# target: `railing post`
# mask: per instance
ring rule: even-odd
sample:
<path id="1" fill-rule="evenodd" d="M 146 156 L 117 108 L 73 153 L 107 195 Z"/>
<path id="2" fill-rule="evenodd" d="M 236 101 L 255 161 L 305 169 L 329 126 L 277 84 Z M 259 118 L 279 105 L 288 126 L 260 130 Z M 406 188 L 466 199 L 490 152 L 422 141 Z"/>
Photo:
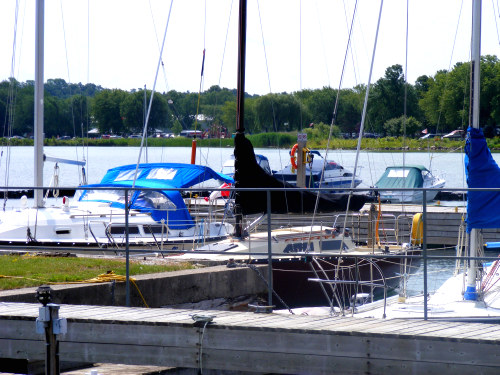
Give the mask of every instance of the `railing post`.
<path id="1" fill-rule="evenodd" d="M 268 306 L 272 306 L 273 287 L 272 270 L 272 259 L 271 236 L 271 197 L 270 190 L 266 190 L 267 198 L 267 213 L 268 221 L 267 219 L 268 235 Z"/>
<path id="2" fill-rule="evenodd" d="M 129 249 L 130 251 L 129 244 L 129 205 L 128 198 L 129 194 L 128 189 L 125 189 L 125 237 L 126 243 L 125 241 L 126 251 L 126 306 L 130 308 L 130 290 L 129 269 Z"/>
<path id="3" fill-rule="evenodd" d="M 423 260 L 424 294 L 424 320 L 427 320 L 428 316 L 427 315 L 427 296 L 428 292 L 427 287 L 428 289 L 427 282 L 427 237 L 427 215 L 426 208 L 427 210 L 426 199 L 426 191 L 424 188 L 423 193 L 423 204 L 422 202 L 423 210 L 423 239 L 422 252 Z"/>

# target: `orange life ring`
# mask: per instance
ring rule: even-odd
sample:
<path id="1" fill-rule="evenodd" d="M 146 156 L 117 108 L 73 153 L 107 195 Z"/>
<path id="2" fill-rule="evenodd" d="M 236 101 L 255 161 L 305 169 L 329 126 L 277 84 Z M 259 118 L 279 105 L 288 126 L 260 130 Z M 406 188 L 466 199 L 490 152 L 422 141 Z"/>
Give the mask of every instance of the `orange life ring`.
<path id="1" fill-rule="evenodd" d="M 297 162 L 296 153 L 298 148 L 298 144 L 296 144 L 292 147 L 290 155 L 291 164 L 293 169 L 297 169 Z"/>

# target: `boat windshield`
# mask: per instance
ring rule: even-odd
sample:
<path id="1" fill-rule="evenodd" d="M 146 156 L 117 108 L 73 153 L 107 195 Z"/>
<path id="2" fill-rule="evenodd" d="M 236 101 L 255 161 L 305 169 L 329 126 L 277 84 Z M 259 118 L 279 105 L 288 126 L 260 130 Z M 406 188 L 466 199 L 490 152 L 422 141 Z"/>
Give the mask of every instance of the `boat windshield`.
<path id="1" fill-rule="evenodd" d="M 148 208 L 156 210 L 163 210 L 161 211 L 170 210 L 176 210 L 177 206 L 166 196 L 156 191 L 140 191 L 138 195 L 133 204 L 133 208 Z"/>
<path id="2" fill-rule="evenodd" d="M 119 202 L 123 204 L 125 201 L 125 190 L 94 190 L 90 189 L 83 192 L 81 197 L 77 200 L 82 201 L 115 202 Z"/>

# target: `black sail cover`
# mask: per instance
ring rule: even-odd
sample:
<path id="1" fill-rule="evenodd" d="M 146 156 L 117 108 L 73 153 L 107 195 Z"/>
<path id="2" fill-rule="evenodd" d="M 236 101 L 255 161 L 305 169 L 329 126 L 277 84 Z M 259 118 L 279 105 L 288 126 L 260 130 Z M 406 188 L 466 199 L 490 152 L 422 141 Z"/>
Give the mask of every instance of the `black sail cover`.
<path id="1" fill-rule="evenodd" d="M 284 190 L 280 191 L 271 191 L 271 213 L 313 213 L 318 199 L 317 212 L 342 212 L 347 210 L 348 194 L 320 194 L 319 199 L 317 191 L 301 191 L 297 189 L 297 191 Z M 280 181 L 267 173 L 257 164 L 253 147 L 250 141 L 246 138 L 244 133 L 237 133 L 234 140 L 235 170 L 235 188 L 297 188 L 287 183 Z M 239 191 L 236 195 L 235 203 L 240 206 L 242 215 L 267 212 L 267 191 L 252 191 Z M 351 198 L 348 210 L 359 211 L 367 201 L 366 196 L 354 194 Z"/>

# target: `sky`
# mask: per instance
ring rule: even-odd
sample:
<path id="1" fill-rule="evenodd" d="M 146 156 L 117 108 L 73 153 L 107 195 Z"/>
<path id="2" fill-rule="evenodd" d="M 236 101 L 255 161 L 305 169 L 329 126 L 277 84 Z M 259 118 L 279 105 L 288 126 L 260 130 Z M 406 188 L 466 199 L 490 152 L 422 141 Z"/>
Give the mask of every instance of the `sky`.
<path id="1" fill-rule="evenodd" d="M 237 36 L 238 0 L 54 0 L 45 0 L 45 52 L 44 79 L 61 78 L 70 83 L 93 83 L 103 87 L 127 90 L 147 88 L 162 92 L 170 90 L 195 92 L 208 90 L 213 84 L 232 89 L 237 87 Z M 279 93 L 321 88 L 325 86 L 348 88 L 368 83 L 380 7 L 379 0 L 358 0 L 350 48 L 341 80 L 355 0 L 248 0 L 246 78 L 245 91 L 250 94 Z M 448 69 L 458 62 L 468 61 L 470 56 L 471 0 L 409 0 L 408 25 L 408 43 L 406 47 L 406 0 L 384 0 L 371 83 L 383 77 L 386 68 L 395 64 L 402 65 L 411 84 L 421 75 L 433 75 L 439 70 Z M 0 5 L 0 81 L 12 76 L 22 82 L 34 79 L 35 0 L 1 0 Z M 482 38 L 482 54 L 500 55 L 498 0 L 483 1 Z M 205 52 L 204 74 L 201 80 L 201 71 L 204 48 Z"/>

